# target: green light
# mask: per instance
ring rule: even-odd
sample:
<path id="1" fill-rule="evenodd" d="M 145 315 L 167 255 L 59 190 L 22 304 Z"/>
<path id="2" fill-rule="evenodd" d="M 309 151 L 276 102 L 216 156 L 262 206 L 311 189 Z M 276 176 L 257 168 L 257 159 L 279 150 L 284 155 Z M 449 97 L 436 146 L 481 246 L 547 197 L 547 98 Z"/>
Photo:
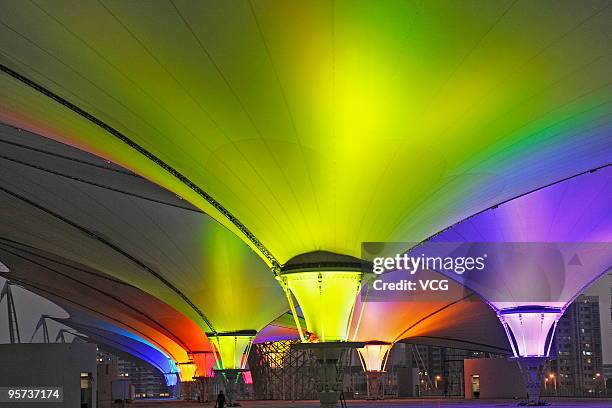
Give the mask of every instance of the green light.
<path id="1" fill-rule="evenodd" d="M 283 283 L 287 285 L 296 298 L 302 310 L 307 326 L 307 330 L 317 336 L 319 341 L 346 341 L 348 337 L 348 327 L 357 294 L 359 290 L 363 272 L 357 271 L 305 271 L 288 273 L 281 276 Z"/>
<path id="2" fill-rule="evenodd" d="M 608 162 L 606 127 L 612 110 L 609 100 L 610 41 L 599 41 L 606 36 L 612 11 L 603 3 L 568 2 L 553 8 L 542 2 L 476 1 L 472 2 L 340 1 L 330 2 L 149 2 L 145 8 L 137 2 L 80 3 L 73 7 L 55 7 L 49 3 L 0 2 L 0 48 L 3 64 L 88 111 L 148 150 L 209 194 L 237 219 L 271 252 L 281 265 L 296 255 L 321 249 L 359 257 L 361 241 L 417 242 L 473 213 L 534 188 Z M 252 240 L 221 211 L 170 173 L 101 128 L 16 79 L 0 73 L 0 120 L 85 149 L 129 168 L 177 194 L 202 209 L 254 248 Z M 303 24 L 289 24 L 298 14 Z"/>
<path id="3" fill-rule="evenodd" d="M 248 355 L 255 333 L 251 334 L 223 334 L 215 336 L 210 336 L 209 338 L 221 360 L 216 362 L 219 369 L 242 369 L 246 366 Z"/>

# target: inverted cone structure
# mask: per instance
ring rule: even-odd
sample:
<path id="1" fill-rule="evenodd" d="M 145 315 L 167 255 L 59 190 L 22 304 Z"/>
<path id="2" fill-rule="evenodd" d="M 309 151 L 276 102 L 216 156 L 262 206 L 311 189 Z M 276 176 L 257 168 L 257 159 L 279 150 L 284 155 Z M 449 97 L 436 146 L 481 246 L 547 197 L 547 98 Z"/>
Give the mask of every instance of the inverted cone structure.
<path id="1" fill-rule="evenodd" d="M 515 357 L 548 357 L 552 340 L 557 323 L 563 314 L 562 308 L 534 306 L 524 306 L 499 310 L 498 316 L 505 329 Z"/>
<path id="2" fill-rule="evenodd" d="M 362 365 L 366 375 L 367 388 L 368 398 L 381 399 L 384 397 L 384 375 L 386 367 L 386 363 L 391 349 L 393 345 L 391 343 L 381 342 L 370 342 L 363 347 L 357 349 Z"/>
<path id="3" fill-rule="evenodd" d="M 392 347 L 392 343 L 380 342 L 369 342 L 363 347 L 357 349 L 364 371 L 369 372 L 384 372 L 389 353 Z"/>
<path id="4" fill-rule="evenodd" d="M 563 309 L 555 307 L 526 306 L 498 310 L 498 316 L 503 325 L 523 376 L 528 396 L 528 403 L 534 405 L 540 404 L 540 397 L 542 385 L 543 367 L 549 356 L 550 348 L 558 320 L 563 316 Z"/>
<path id="5" fill-rule="evenodd" d="M 219 357 L 216 371 L 221 376 L 224 383 L 229 406 L 233 406 L 235 391 L 235 387 L 241 374 L 245 369 L 251 345 L 257 333 L 255 330 L 244 330 L 235 332 L 208 334 L 210 341 Z"/>
<path id="6" fill-rule="evenodd" d="M 195 363 L 191 362 L 183 362 L 185 363 L 180 363 L 178 364 L 179 368 L 179 373 L 180 381 L 183 382 L 192 382 L 196 373 L 197 368 Z"/>
<path id="7" fill-rule="evenodd" d="M 280 277 L 296 298 L 303 312 L 308 332 L 315 334 L 320 342 L 339 341 L 346 341 L 348 336 L 348 328 L 349 322 L 361 281 L 362 271 L 302 271 L 284 274 Z"/>
<path id="8" fill-rule="evenodd" d="M 363 275 L 361 262 L 358 258 L 321 251 L 317 251 L 293 258 L 284 266 L 278 279 L 287 292 L 290 305 L 294 295 L 304 316 L 311 343 L 304 343 L 297 346 L 312 349 L 319 364 L 319 396 L 322 407 L 336 407 L 342 388 L 338 369 L 347 350 L 357 347 L 361 347 L 365 344 L 347 342 L 349 325 L 361 284 Z"/>
<path id="9" fill-rule="evenodd" d="M 217 362 L 217 369 L 221 370 L 228 369 L 242 369 L 245 367 L 249 351 L 257 332 L 253 330 L 246 330 L 237 332 L 208 334 L 210 340 L 219 358 Z"/>

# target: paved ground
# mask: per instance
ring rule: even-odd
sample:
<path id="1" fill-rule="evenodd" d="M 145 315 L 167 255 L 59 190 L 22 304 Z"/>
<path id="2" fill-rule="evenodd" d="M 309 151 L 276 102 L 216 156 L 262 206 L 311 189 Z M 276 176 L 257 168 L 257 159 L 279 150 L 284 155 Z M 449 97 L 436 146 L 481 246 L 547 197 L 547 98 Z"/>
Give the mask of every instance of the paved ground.
<path id="1" fill-rule="evenodd" d="M 518 401 L 506 400 L 470 401 L 459 399 L 455 400 L 443 399 L 394 399 L 396 400 L 373 401 L 356 400 L 347 402 L 349 408 L 368 408 L 372 407 L 381 408 L 387 407 L 396 408 L 491 408 L 516 407 Z M 315 408 L 319 406 L 318 402 L 314 401 L 287 402 L 283 401 L 241 401 L 241 406 L 247 408 Z M 144 401 L 140 400 L 130 404 L 126 404 L 126 407 L 143 408 L 189 408 L 206 407 L 211 408 L 215 405 L 211 403 L 204 404 L 191 402 L 171 401 Z M 563 399 L 555 400 L 549 399 L 553 407 L 558 408 L 612 408 L 612 400 L 592 400 L 588 399 L 578 400 Z"/>

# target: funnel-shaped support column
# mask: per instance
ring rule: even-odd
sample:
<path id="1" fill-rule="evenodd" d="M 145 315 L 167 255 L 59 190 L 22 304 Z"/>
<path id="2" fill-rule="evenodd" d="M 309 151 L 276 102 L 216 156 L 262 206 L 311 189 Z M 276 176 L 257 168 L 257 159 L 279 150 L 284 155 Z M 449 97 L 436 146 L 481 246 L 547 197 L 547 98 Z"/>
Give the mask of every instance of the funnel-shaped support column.
<path id="1" fill-rule="evenodd" d="M 245 369 L 251 345 L 257 333 L 255 330 L 244 330 L 242 331 L 219 333 L 209 333 L 208 336 L 219 358 L 215 372 L 221 375 L 225 388 L 226 398 L 228 402 L 228 406 L 233 406 L 235 394 L 236 386 L 241 374 Z"/>
<path id="2" fill-rule="evenodd" d="M 540 401 L 540 397 L 542 386 L 544 367 L 547 357 L 521 357 L 517 359 L 525 384 L 528 396 L 527 405 L 537 406 L 538 405 L 549 405 Z"/>
<path id="3" fill-rule="evenodd" d="M 281 276 L 282 283 L 288 287 L 295 297 L 304 315 L 308 331 L 316 335 L 319 341 L 324 342 L 347 341 L 349 323 L 357 295 L 359 291 L 363 272 L 354 270 L 344 271 L 328 271 L 296 271 L 284 272 Z"/>
<path id="4" fill-rule="evenodd" d="M 197 368 L 195 363 L 191 361 L 187 362 L 178 363 L 179 371 L 179 378 L 182 383 L 189 382 L 193 381 L 194 376 L 196 376 L 196 372 Z"/>
<path id="5" fill-rule="evenodd" d="M 523 375 L 528 395 L 528 403 L 532 405 L 540 404 L 540 396 L 543 379 L 543 366 L 549 355 L 552 342 L 557 323 L 563 314 L 564 309 L 553 307 L 529 306 L 504 309 L 498 311 L 498 316 L 504 327 L 514 354 Z"/>
<path id="6" fill-rule="evenodd" d="M 166 384 L 169 390 L 170 396 L 173 398 L 180 398 L 180 381 L 178 372 L 173 372 L 169 373 L 164 374 Z"/>
<path id="7" fill-rule="evenodd" d="M 207 402 L 211 401 L 212 386 L 211 388 L 213 377 L 196 377 L 195 380 L 199 383 L 200 398 L 200 402 Z"/>
<path id="8" fill-rule="evenodd" d="M 219 358 L 217 362 L 217 369 L 221 370 L 226 369 L 243 369 L 246 364 L 249 351 L 253 341 L 257 333 L 255 330 L 244 330 L 242 331 L 219 333 L 209 333 L 207 334 Z"/>
<path id="9" fill-rule="evenodd" d="M 177 372 L 172 372 L 168 373 L 164 373 L 164 377 L 166 385 L 166 386 L 171 387 L 176 385 L 179 381 L 179 373 Z"/>
<path id="10" fill-rule="evenodd" d="M 180 382 L 177 382 L 177 383 L 171 386 L 169 386 L 169 391 L 170 397 L 177 399 L 181 399 L 181 395 Z"/>
<path id="11" fill-rule="evenodd" d="M 320 402 L 322 408 L 336 408 L 342 391 L 342 360 L 346 354 L 350 349 L 363 347 L 366 344 L 362 342 L 327 342 L 323 343 L 299 343 L 292 346 L 301 349 L 308 349 L 313 351 L 319 367 L 318 391 Z"/>
<path id="12" fill-rule="evenodd" d="M 225 390 L 225 394 L 228 406 L 235 406 L 235 398 L 237 385 L 241 375 L 243 372 L 248 371 L 245 369 L 223 369 L 214 371 L 221 376 Z"/>
<path id="13" fill-rule="evenodd" d="M 392 347 L 392 343 L 380 342 L 369 342 L 363 347 L 357 349 L 363 368 L 365 372 L 384 372 L 389 353 Z"/>
<path id="14" fill-rule="evenodd" d="M 366 377 L 367 395 L 367 399 L 384 399 L 384 378 L 385 372 L 367 371 L 369 372 L 365 372 Z"/>
<path id="15" fill-rule="evenodd" d="M 213 370 L 217 367 L 217 363 L 218 357 L 214 351 L 194 351 L 189 354 L 195 364 L 197 368 L 196 373 L 196 378 L 206 378 L 213 377 Z"/>
<path id="16" fill-rule="evenodd" d="M 188 362 L 178 363 L 179 371 L 179 377 L 180 381 L 178 389 L 179 391 L 178 396 L 182 399 L 187 400 L 191 400 L 195 397 L 194 390 L 194 378 L 196 375 L 197 366 L 192 360 Z"/>
<path id="17" fill-rule="evenodd" d="M 384 374 L 389 353 L 392 347 L 392 343 L 380 342 L 369 342 L 362 348 L 357 349 L 362 365 L 366 375 L 368 398 L 377 399 L 382 399 L 384 396 Z"/>
<path id="18" fill-rule="evenodd" d="M 197 351 L 189 353 L 197 367 L 196 373 L 197 375 L 194 379 L 199 383 L 200 393 L 200 401 L 207 402 L 211 400 L 212 387 L 211 387 L 214 374 L 214 370 L 217 366 L 217 362 L 218 356 L 212 351 Z"/>

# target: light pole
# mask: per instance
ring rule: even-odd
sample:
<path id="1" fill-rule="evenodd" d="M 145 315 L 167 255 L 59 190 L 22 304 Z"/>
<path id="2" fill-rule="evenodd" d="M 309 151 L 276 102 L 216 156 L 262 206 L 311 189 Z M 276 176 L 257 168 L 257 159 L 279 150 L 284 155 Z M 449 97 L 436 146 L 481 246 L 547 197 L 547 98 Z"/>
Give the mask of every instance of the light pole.
<path id="1" fill-rule="evenodd" d="M 435 378 L 435 388 L 438 389 L 438 381 L 442 380 L 441 379 L 441 376 L 440 375 L 436 375 Z"/>
<path id="2" fill-rule="evenodd" d="M 595 380 L 601 380 L 601 384 L 603 387 L 603 388 L 600 392 L 600 394 L 607 393 L 607 380 L 605 376 L 604 376 L 600 373 L 596 373 L 594 379 Z"/>
<path id="3" fill-rule="evenodd" d="M 554 381 L 554 389 L 556 392 L 557 388 L 557 382 L 556 377 L 554 373 L 550 373 L 549 375 L 549 379 L 550 377 L 551 381 Z"/>

